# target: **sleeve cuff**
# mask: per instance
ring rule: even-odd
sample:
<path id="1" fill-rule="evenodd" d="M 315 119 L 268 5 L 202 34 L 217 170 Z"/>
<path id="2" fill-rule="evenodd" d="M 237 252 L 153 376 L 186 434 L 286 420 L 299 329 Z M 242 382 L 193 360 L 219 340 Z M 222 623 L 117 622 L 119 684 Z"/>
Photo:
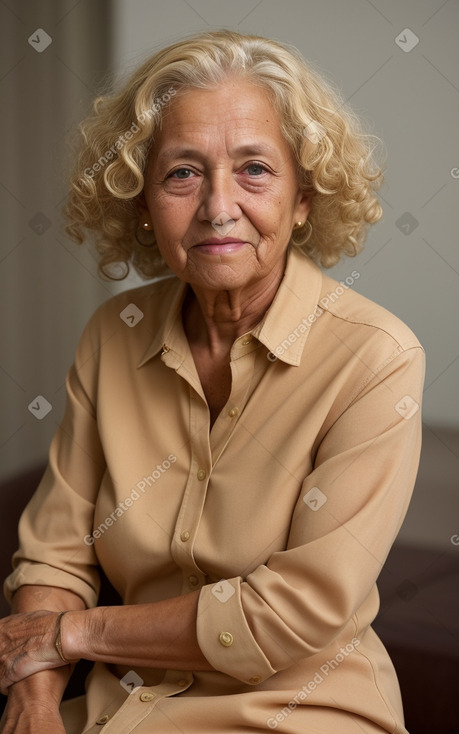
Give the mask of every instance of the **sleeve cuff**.
<path id="1" fill-rule="evenodd" d="M 217 670 L 250 685 L 257 685 L 275 673 L 267 658 L 255 640 L 245 617 L 241 602 L 241 578 L 237 577 L 202 587 L 199 599 L 197 619 L 197 639 L 202 652 L 210 664 Z"/>
<path id="2" fill-rule="evenodd" d="M 16 590 L 22 586 L 27 585 L 32 585 L 43 586 L 43 594 L 42 599 L 45 604 L 46 598 L 46 587 L 57 587 L 69 590 L 82 598 L 87 608 L 94 607 L 97 603 L 98 591 L 81 579 L 73 575 L 43 563 L 35 563 L 26 561 L 22 561 L 18 566 L 6 579 L 4 583 L 4 595 L 8 602 L 11 603 L 12 597 Z"/>

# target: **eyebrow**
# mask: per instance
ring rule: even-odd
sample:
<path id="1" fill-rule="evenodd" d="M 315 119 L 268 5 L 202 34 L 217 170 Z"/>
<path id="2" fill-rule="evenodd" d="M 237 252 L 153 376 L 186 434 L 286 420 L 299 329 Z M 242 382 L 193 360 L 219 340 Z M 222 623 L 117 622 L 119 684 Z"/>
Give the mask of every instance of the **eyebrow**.
<path id="1" fill-rule="evenodd" d="M 157 163 L 161 164 L 180 158 L 192 158 L 202 160 L 205 156 L 201 149 L 181 146 L 173 146 L 165 149 L 158 154 Z M 256 142 L 248 144 L 242 145 L 234 150 L 234 155 L 251 156 L 264 155 L 268 156 L 278 154 L 277 148 L 260 142 Z"/>

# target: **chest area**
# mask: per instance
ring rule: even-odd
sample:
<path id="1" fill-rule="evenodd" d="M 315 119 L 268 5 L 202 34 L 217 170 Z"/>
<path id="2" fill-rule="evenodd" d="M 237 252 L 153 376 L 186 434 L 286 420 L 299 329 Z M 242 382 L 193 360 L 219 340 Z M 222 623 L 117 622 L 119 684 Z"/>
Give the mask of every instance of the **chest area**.
<path id="1" fill-rule="evenodd" d="M 197 351 L 193 355 L 194 360 L 199 379 L 208 405 L 212 425 L 227 403 L 230 397 L 232 389 L 232 371 L 229 356 L 215 357 L 204 356 Z"/>

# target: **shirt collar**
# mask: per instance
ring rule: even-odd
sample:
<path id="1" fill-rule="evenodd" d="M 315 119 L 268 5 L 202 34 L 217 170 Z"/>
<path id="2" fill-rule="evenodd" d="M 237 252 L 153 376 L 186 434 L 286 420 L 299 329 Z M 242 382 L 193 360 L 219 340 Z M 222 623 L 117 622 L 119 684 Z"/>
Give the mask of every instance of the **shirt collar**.
<path id="1" fill-rule="evenodd" d="M 276 358 L 288 364 L 296 366 L 300 364 L 302 354 L 309 332 L 310 327 L 319 314 L 317 305 L 320 297 L 322 286 L 322 273 L 318 266 L 308 257 L 296 248 L 292 246 L 289 251 L 284 276 L 274 299 L 262 320 L 252 331 L 253 335 L 270 350 L 269 358 L 274 362 Z"/>
<path id="2" fill-rule="evenodd" d="M 322 286 L 322 272 L 309 258 L 296 248 L 291 247 L 288 253 L 284 275 L 274 299 L 261 321 L 249 332 L 269 350 L 271 362 L 279 359 L 288 364 L 296 366 L 300 364 L 302 353 L 312 324 L 320 314 L 317 310 Z M 156 325 L 155 336 L 138 364 L 139 368 L 160 352 L 165 344 L 178 355 L 185 359 L 184 344 L 184 333 L 182 321 L 182 307 L 188 285 L 177 278 L 168 278 L 164 283 L 164 294 L 154 318 Z"/>
<path id="3" fill-rule="evenodd" d="M 149 346 L 137 366 L 139 368 L 161 351 L 166 344 L 169 349 L 173 349 L 177 355 L 181 355 L 182 361 L 185 357 L 184 348 L 184 332 L 182 320 L 182 306 L 188 288 L 188 284 L 173 276 L 163 280 L 164 286 L 163 294 L 159 302 L 155 300 L 155 313 L 151 315 L 154 332 L 154 336 Z"/>

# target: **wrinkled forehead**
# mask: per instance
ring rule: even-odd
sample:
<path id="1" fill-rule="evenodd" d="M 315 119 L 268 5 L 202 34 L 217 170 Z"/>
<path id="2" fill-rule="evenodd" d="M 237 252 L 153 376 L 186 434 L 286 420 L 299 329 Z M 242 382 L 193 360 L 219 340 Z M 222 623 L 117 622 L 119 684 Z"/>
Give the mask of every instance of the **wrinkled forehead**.
<path id="1" fill-rule="evenodd" d="M 155 135 L 151 152 L 152 156 L 159 165 L 180 153 L 193 154 L 199 151 L 216 153 L 226 151 L 227 154 L 258 154 L 283 158 L 291 152 L 283 136 L 277 112 L 268 93 L 262 87 L 240 80 L 230 80 L 224 84 L 206 89 L 186 89 L 174 99 L 163 118 L 161 128 Z"/>

